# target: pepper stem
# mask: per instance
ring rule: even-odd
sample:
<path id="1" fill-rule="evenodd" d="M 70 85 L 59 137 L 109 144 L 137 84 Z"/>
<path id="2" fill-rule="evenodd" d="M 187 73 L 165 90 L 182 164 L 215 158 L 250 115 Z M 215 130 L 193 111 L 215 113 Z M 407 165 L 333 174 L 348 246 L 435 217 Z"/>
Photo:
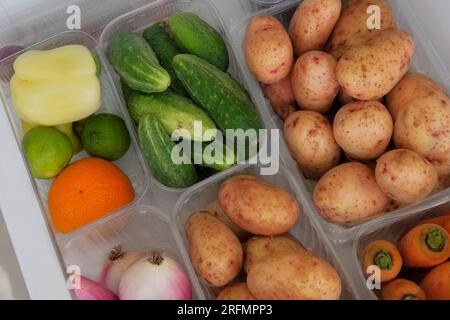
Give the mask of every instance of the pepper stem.
<path id="1" fill-rule="evenodd" d="M 402 300 L 419 300 L 415 295 L 411 294 L 408 294 L 404 296 Z"/>
<path id="2" fill-rule="evenodd" d="M 393 263 L 392 258 L 388 251 L 384 250 L 382 250 L 376 254 L 374 258 L 375 264 L 383 270 L 388 270 L 392 269 Z"/>
<path id="3" fill-rule="evenodd" d="M 437 229 L 435 229 L 427 233 L 426 238 L 426 243 L 428 247 L 431 251 L 437 252 L 441 252 L 444 248 L 447 240 L 445 236 L 442 231 L 443 230 Z"/>

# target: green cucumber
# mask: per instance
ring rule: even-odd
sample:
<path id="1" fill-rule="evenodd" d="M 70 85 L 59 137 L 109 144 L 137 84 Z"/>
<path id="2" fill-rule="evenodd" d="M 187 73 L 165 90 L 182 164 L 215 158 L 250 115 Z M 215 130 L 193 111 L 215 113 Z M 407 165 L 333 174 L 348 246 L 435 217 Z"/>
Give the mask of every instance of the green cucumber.
<path id="1" fill-rule="evenodd" d="M 192 159 L 193 163 L 198 166 L 207 167 L 211 168 L 217 171 L 223 171 L 228 169 L 232 167 L 236 164 L 237 160 L 236 156 L 232 150 L 231 150 L 224 144 L 218 140 L 210 143 L 193 142 L 191 147 L 191 151 Z M 217 151 L 220 150 L 220 154 L 216 157 L 215 151 Z M 199 160 L 203 163 L 195 163 Z"/>
<path id="2" fill-rule="evenodd" d="M 121 88 L 124 100 L 127 102 L 133 91 L 133 89 L 131 89 L 121 78 L 120 82 L 121 84 Z"/>
<path id="3" fill-rule="evenodd" d="M 150 168 L 156 179 L 166 186 L 176 188 L 185 188 L 193 185 L 199 180 L 193 164 L 175 164 L 172 160 L 172 152 L 176 145 L 167 134 L 161 122 L 154 117 L 147 115 L 140 120 L 138 133 L 141 146 Z"/>
<path id="4" fill-rule="evenodd" d="M 161 65 L 167 70 L 170 75 L 171 79 L 171 88 L 176 92 L 181 94 L 186 95 L 186 92 L 181 82 L 177 77 L 173 68 L 172 63 L 173 59 L 176 55 L 181 53 L 176 46 L 175 42 L 170 37 L 164 29 L 161 22 L 155 24 L 148 28 L 144 30 L 143 35 L 145 39 L 154 51 Z"/>
<path id="5" fill-rule="evenodd" d="M 217 131 L 216 126 L 207 113 L 195 105 L 188 99 L 178 94 L 167 91 L 162 93 L 158 93 L 146 94 L 138 92 L 132 92 L 128 100 L 128 106 L 129 112 L 134 121 L 139 123 L 144 116 L 149 115 L 158 118 L 163 125 L 167 134 L 171 136 L 176 129 L 186 129 L 185 135 L 180 130 L 180 137 L 190 140 L 199 141 L 210 141 L 215 138 Z M 202 128 L 201 136 L 197 137 L 194 133 L 194 124 L 195 120 L 201 122 Z"/>
<path id="6" fill-rule="evenodd" d="M 168 88 L 171 82 L 170 76 L 166 70 L 160 65 L 154 52 L 142 36 L 129 32 L 124 32 L 115 34 L 107 48 L 108 59 L 116 71 L 127 85 L 133 89 L 144 92 L 163 92 Z"/>
<path id="7" fill-rule="evenodd" d="M 221 35 L 212 27 L 196 15 L 191 13 L 184 12 L 182 13 L 173 13 L 169 19 L 169 25 L 170 31 L 179 49 L 185 53 L 193 54 L 211 63 L 224 72 L 228 69 L 229 59 L 227 48 Z"/>
<path id="8" fill-rule="evenodd" d="M 259 130 L 261 127 L 260 119 L 254 105 L 247 94 L 237 82 L 228 75 L 207 62 L 195 56 L 187 54 L 181 54 L 174 58 L 174 67 L 178 77 L 183 83 L 188 92 L 195 102 L 207 112 L 215 122 L 220 130 L 224 133 L 226 129 L 252 129 Z"/>

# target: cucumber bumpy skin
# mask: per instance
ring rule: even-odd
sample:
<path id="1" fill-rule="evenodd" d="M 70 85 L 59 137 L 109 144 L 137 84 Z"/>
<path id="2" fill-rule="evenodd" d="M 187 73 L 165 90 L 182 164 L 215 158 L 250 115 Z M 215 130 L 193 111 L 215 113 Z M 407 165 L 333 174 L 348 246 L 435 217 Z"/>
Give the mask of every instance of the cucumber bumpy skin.
<path id="1" fill-rule="evenodd" d="M 110 62 L 125 83 L 132 89 L 150 93 L 155 92 L 164 92 L 170 85 L 171 81 L 169 73 L 160 65 L 154 52 L 143 37 L 134 33 L 128 32 L 122 32 L 114 35 L 107 48 L 107 54 Z"/>
<path id="2" fill-rule="evenodd" d="M 138 124 L 145 115 L 151 115 L 157 118 L 163 125 L 168 135 L 171 136 L 176 129 L 186 129 L 190 135 L 179 135 L 184 139 L 199 141 L 212 141 L 216 137 L 217 131 L 215 123 L 211 119 L 206 112 L 194 104 L 188 99 L 178 94 L 167 91 L 162 93 L 158 93 L 146 94 L 138 92 L 132 92 L 128 100 L 128 106 L 129 112 L 134 121 Z M 194 121 L 200 121 L 202 125 L 202 137 L 197 138 L 194 134 Z"/>
<path id="3" fill-rule="evenodd" d="M 174 13 L 169 17 L 169 25 L 170 31 L 178 47 L 183 53 L 187 53 L 195 55 L 207 61 L 223 71 L 227 71 L 229 63 L 229 56 L 227 48 L 221 35 L 212 27 L 200 18 L 194 14 L 186 12 Z"/>
<path id="4" fill-rule="evenodd" d="M 140 122 L 138 132 L 141 147 L 147 160 L 148 164 L 154 175 L 160 182 L 166 186 L 176 188 L 185 188 L 193 185 L 199 180 L 193 164 L 182 164 L 178 165 L 172 162 L 171 154 L 175 144 L 167 134 L 163 126 L 159 120 L 147 114 Z"/>
<path id="5" fill-rule="evenodd" d="M 159 22 L 144 30 L 143 36 L 155 53 L 160 63 L 168 72 L 171 78 L 171 88 L 176 92 L 183 95 L 187 95 L 187 94 L 181 82 L 177 77 L 172 65 L 173 58 L 177 55 L 181 53 L 178 49 L 174 41 L 165 30 L 162 26 L 163 22 Z"/>

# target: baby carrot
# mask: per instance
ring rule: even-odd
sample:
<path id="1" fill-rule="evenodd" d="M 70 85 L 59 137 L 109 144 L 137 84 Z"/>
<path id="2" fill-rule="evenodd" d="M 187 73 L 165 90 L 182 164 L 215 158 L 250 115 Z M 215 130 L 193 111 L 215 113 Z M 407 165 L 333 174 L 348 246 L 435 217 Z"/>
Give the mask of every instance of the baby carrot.
<path id="1" fill-rule="evenodd" d="M 415 227 L 400 239 L 398 248 L 403 259 L 403 265 L 409 267 L 427 268 L 436 266 L 446 261 L 450 256 L 449 234 L 440 226 L 433 224 L 424 224 Z"/>
<path id="2" fill-rule="evenodd" d="M 425 277 L 420 284 L 421 287 L 424 291 L 429 299 L 436 300 L 450 300 L 450 262 L 446 262 L 438 266 L 428 273 Z"/>
<path id="3" fill-rule="evenodd" d="M 432 219 L 426 220 L 420 223 L 419 225 L 425 224 L 429 223 L 438 225 L 445 229 L 447 232 L 448 233 L 450 234 L 450 215 L 442 215 L 444 216 L 437 217 Z"/>
<path id="4" fill-rule="evenodd" d="M 388 241 L 382 240 L 378 240 L 372 242 L 365 248 L 363 256 L 362 263 L 363 272 L 366 273 L 368 269 L 368 267 L 374 265 L 380 267 L 381 277 L 381 282 L 387 282 L 397 277 L 401 270 L 402 266 L 402 258 L 397 248 L 393 244 Z"/>
<path id="5" fill-rule="evenodd" d="M 422 289 L 418 285 L 411 281 L 403 279 L 396 279 L 383 286 L 381 295 L 383 300 L 425 300 L 427 299 L 426 295 Z"/>

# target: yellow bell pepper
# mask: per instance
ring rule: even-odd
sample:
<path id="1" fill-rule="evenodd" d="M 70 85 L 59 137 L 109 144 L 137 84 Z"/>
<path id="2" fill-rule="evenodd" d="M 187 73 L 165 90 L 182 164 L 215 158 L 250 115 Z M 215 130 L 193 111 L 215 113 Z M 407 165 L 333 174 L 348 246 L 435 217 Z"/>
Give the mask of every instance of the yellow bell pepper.
<path id="1" fill-rule="evenodd" d="M 79 45 L 71 45 L 46 51 L 31 50 L 18 57 L 14 63 L 14 69 L 15 73 L 10 82 L 13 104 L 16 111 L 22 120 L 30 124 L 36 124 L 48 126 L 54 126 L 74 122 L 87 117 L 97 111 L 101 104 L 101 89 L 99 80 L 96 75 L 96 65 L 91 53 L 86 47 Z"/>

